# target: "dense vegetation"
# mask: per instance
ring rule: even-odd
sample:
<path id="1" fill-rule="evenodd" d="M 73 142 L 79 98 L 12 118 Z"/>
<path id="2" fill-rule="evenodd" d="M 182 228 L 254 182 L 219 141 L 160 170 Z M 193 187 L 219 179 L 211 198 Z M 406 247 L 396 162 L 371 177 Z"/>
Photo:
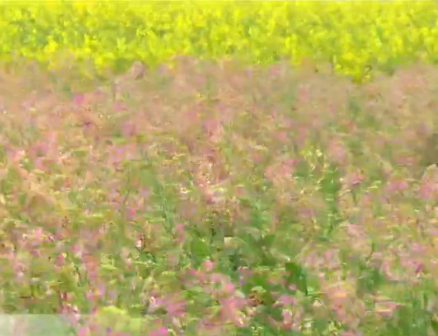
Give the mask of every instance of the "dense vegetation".
<path id="1" fill-rule="evenodd" d="M 438 72 L 435 66 L 438 53 L 438 8 L 434 2 L 290 2 L 101 2 L 97 3 L 59 2 L 20 5 L 0 2 L 0 311 L 10 314 L 45 314 L 12 335 L 64 335 L 51 319 L 56 313 L 71 317 L 78 335 L 168 335 L 207 336 L 249 335 L 438 336 L 437 303 L 438 168 L 438 138 L 436 131 L 438 100 Z"/>
<path id="2" fill-rule="evenodd" d="M 367 2 L 302 2 L 259 2 L 243 1 L 189 2 L 185 1 L 169 2 L 110 2 L 102 1 L 89 3 L 66 1 L 58 1 L 29 6 L 11 5 L 4 1 L 0 9 L 0 54 L 3 60 L 12 61 L 20 57 L 53 63 L 70 62 L 72 58 L 93 63 L 100 69 L 107 66 L 126 71 L 132 61 L 141 60 L 150 65 L 162 64 L 176 55 L 186 55 L 214 59 L 230 56 L 252 64 L 271 64 L 283 60 L 297 65 L 304 59 L 310 59 L 325 63 L 335 71 L 347 74 L 360 81 L 369 77 L 371 69 L 393 72 L 398 66 L 418 61 L 434 64 L 438 61 L 438 29 L 436 23 L 438 16 L 438 9 L 433 1 Z"/>

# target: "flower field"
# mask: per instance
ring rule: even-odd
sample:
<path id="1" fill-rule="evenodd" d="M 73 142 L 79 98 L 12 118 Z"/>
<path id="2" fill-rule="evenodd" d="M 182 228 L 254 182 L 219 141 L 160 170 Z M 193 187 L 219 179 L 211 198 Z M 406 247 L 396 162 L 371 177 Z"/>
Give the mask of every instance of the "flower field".
<path id="1" fill-rule="evenodd" d="M 236 336 L 438 336 L 438 133 L 437 4 L 433 2 L 132 2 L 48 2 L 35 5 L 1 2 L 0 12 L 0 312 L 22 316 L 43 316 L 38 324 L 44 328 L 44 316 L 67 316 L 77 336 L 149 335 Z M 9 335 L 37 336 L 35 325 L 21 325 Z M 49 324 L 39 335 L 68 335 Z"/>
<path id="2" fill-rule="evenodd" d="M 58 1 L 29 6 L 27 3 L 21 6 L 3 1 L 0 8 L 0 55 L 4 61 L 12 61 L 20 57 L 58 64 L 61 59 L 89 60 L 99 68 L 109 66 L 118 71 L 126 69 L 133 60 L 141 60 L 150 65 L 160 64 L 177 55 L 187 55 L 211 59 L 216 59 L 229 56 L 253 64 L 271 64 L 283 60 L 297 65 L 307 58 L 325 63 L 333 71 L 349 75 L 360 82 L 370 76 L 370 70 L 392 72 L 398 66 L 419 60 L 434 65 L 438 60 L 438 29 L 436 23 L 438 16 L 438 9 L 434 1 L 366 2 L 298 2 L 268 2 L 235 1 L 189 2 L 185 1 L 169 2 L 114 2 L 102 1 L 85 4 L 85 2 Z"/>

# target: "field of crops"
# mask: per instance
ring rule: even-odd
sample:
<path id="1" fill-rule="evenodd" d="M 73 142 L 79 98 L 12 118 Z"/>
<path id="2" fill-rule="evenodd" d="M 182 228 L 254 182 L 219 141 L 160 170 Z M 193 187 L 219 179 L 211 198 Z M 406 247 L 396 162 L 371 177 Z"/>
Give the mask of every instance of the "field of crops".
<path id="1" fill-rule="evenodd" d="M 253 64 L 271 64 L 283 59 L 296 65 L 306 58 L 323 62 L 334 71 L 350 75 L 360 81 L 369 76 L 371 69 L 392 72 L 398 66 L 419 60 L 434 64 L 438 62 L 438 9 L 434 1 L 366 2 L 326 2 L 321 6 L 319 2 L 253 2 L 249 1 L 175 2 L 104 2 L 91 2 L 54 1 L 37 6 L 6 5 L 3 1 L 0 10 L 0 54 L 2 59 L 10 61 L 20 57 L 60 63 L 59 55 L 63 55 L 64 63 L 75 59 L 92 61 L 99 69 L 108 65 L 120 71 L 127 68 L 133 60 L 141 60 L 150 65 L 160 64 L 177 55 L 190 55 L 204 58 L 215 59 L 231 56 Z"/>
<path id="2" fill-rule="evenodd" d="M 15 330 L 4 330 L 6 315 L 0 316 L 0 336 L 67 336 L 70 325 L 78 336 L 261 336 L 438 336 L 438 68 L 438 3 L 430 1 L 390 2 L 250 2 L 246 1 L 170 2 L 84 2 L 60 1 L 35 4 L 0 1 L 0 312 L 22 317 Z"/>

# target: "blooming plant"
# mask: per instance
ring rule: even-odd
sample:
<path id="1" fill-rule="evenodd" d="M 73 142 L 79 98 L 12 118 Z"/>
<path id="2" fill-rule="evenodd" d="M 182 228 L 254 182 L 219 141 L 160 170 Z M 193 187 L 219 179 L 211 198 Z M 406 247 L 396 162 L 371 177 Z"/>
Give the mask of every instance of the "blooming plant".
<path id="1" fill-rule="evenodd" d="M 55 314 L 64 316 L 77 335 L 243 335 L 393 336 L 438 334 L 436 257 L 438 173 L 430 154 L 436 122 L 438 72 L 433 63 L 435 5 L 431 2 L 393 3 L 268 3 L 152 3 L 138 4 L 61 2 L 42 7 L 1 5 L 0 130 L 0 310 L 6 314 Z M 373 59 L 374 77 L 358 85 L 336 71 L 363 79 L 362 68 Z M 329 60 L 335 71 L 314 70 Z M 290 60 L 302 63 L 291 68 Z"/>
<path id="2" fill-rule="evenodd" d="M 133 61 L 141 60 L 151 66 L 170 61 L 175 55 L 186 55 L 210 59 L 219 59 L 230 56 L 251 64 L 272 64 L 284 60 L 294 65 L 310 60 L 327 66 L 330 71 L 347 75 L 358 81 L 365 81 L 378 72 L 392 73 L 398 66 L 420 61 L 431 64 L 436 64 L 438 29 L 435 24 L 438 17 L 438 9 L 435 1 L 347 2 L 312 2 L 290 1 L 284 2 L 256 1 L 197 2 L 187 1 L 168 2 L 108 1 L 91 2 L 67 1 L 35 2 L 31 6 L 15 1 L 0 1 L 0 59 L 6 62 L 14 62 L 18 58 L 31 59 L 54 68 L 70 63 L 72 58 L 81 63 L 92 63 L 100 74 L 107 66 L 117 71 L 125 71 Z M 90 75 L 84 67 L 83 73 Z"/>

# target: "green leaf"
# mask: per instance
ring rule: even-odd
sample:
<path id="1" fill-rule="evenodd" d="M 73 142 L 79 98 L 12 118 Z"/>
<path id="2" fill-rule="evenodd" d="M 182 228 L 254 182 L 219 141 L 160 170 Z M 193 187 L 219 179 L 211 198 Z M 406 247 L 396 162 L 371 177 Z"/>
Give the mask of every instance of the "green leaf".
<path id="1" fill-rule="evenodd" d="M 301 266 L 296 263 L 292 262 L 289 262 L 285 264 L 285 268 L 289 275 L 285 278 L 287 282 L 295 285 L 299 291 L 303 292 L 306 295 L 308 295 L 307 281 L 307 277 L 305 272 Z"/>
<path id="2" fill-rule="evenodd" d="M 431 320 L 431 326 L 433 330 L 434 334 L 438 336 L 438 321 L 434 320 Z"/>
<path id="3" fill-rule="evenodd" d="M 376 291 L 385 281 L 385 277 L 378 268 L 366 266 L 364 263 L 361 267 L 361 275 L 357 281 L 357 291 L 359 295 Z"/>
<path id="4" fill-rule="evenodd" d="M 102 264 L 101 267 L 101 269 L 105 270 L 114 271 L 118 271 L 119 269 L 113 265 L 111 264 Z"/>
<path id="5" fill-rule="evenodd" d="M 210 251 L 209 246 L 206 241 L 201 238 L 198 238 L 194 237 L 191 242 L 190 247 L 190 251 L 193 257 L 196 257 L 196 259 L 203 259 L 208 256 Z"/>

